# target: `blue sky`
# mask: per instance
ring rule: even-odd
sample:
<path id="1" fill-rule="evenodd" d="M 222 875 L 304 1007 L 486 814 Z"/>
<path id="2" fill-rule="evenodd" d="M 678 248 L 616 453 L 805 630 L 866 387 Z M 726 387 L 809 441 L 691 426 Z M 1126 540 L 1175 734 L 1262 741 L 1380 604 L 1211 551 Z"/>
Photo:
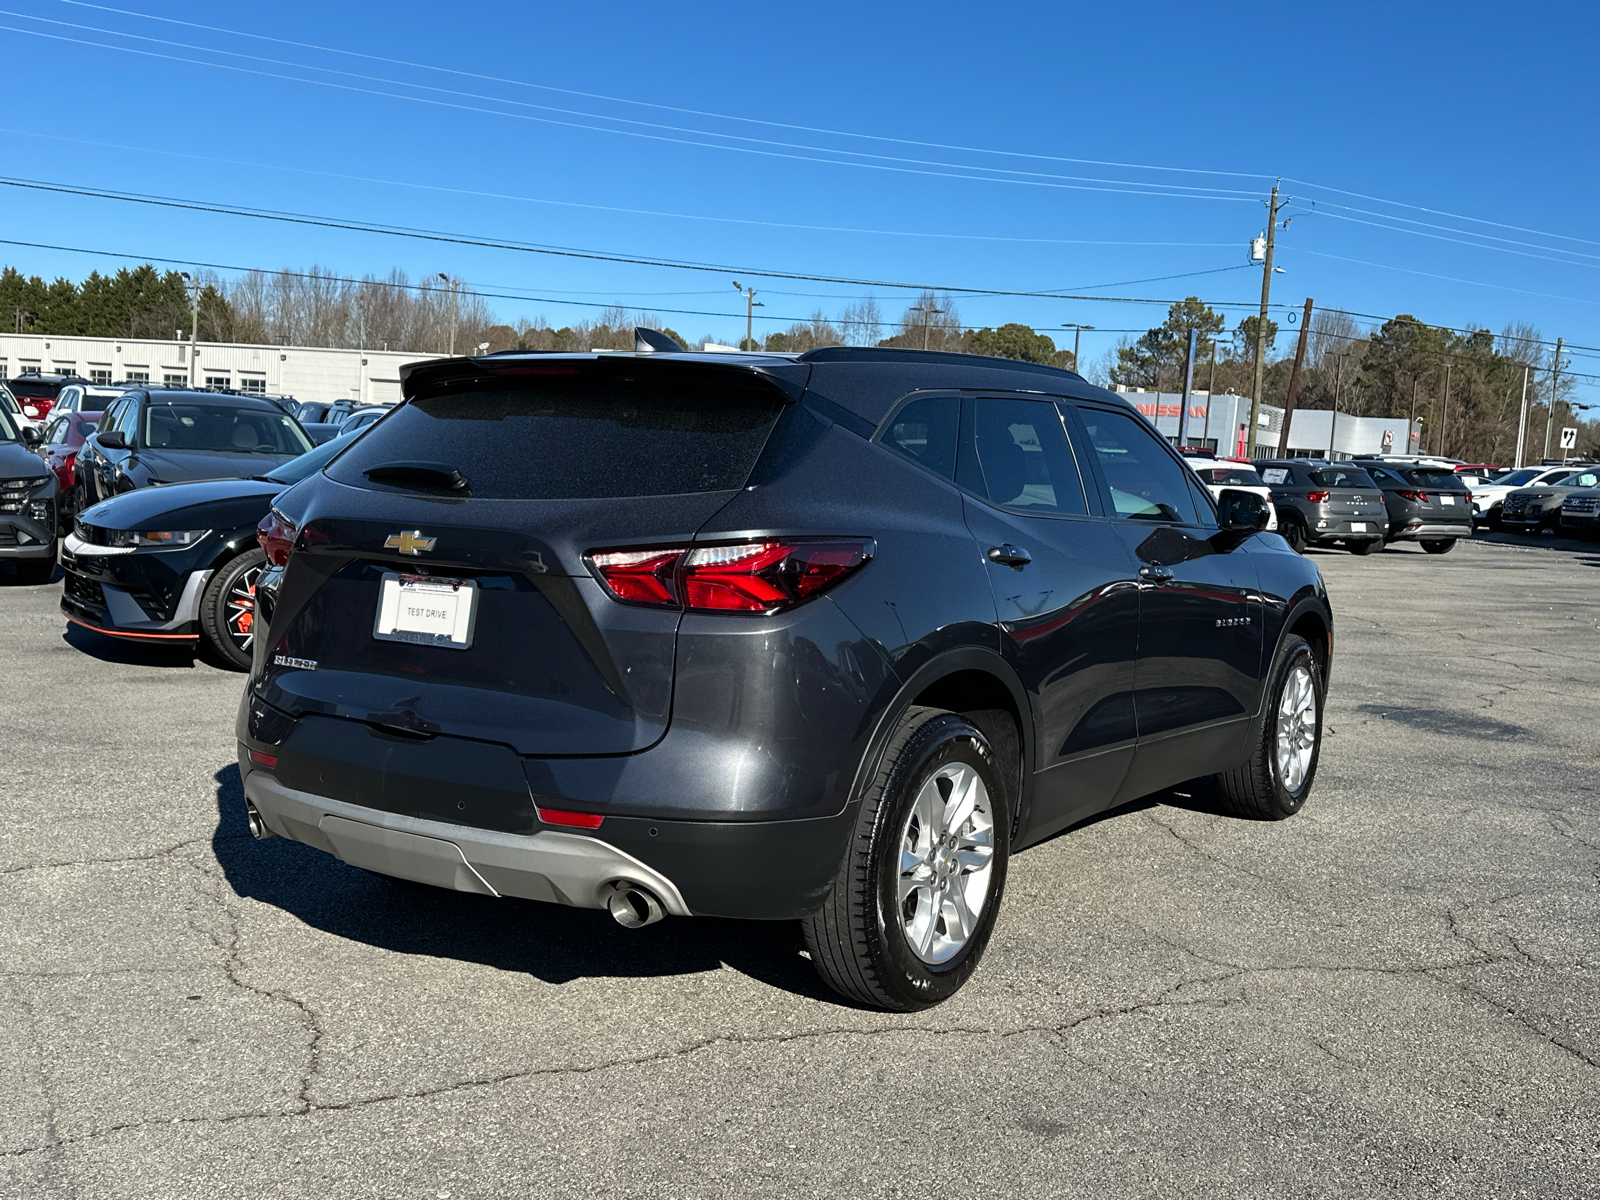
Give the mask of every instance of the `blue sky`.
<path id="1" fill-rule="evenodd" d="M 139 0 L 104 6 L 36 0 L 0 16 L 0 39 L 14 80 L 30 80 L 1 116 L 7 175 L 637 255 L 883 281 L 1254 303 L 1260 272 L 1243 266 L 1273 178 L 1283 176 L 1295 223 L 1282 236 L 1273 298 L 1459 326 L 1523 321 L 1582 346 L 1600 346 L 1600 239 L 1593 69 L 1600 20 L 1592 6 L 1138 4 L 645 5 L 236 3 Z M 571 322 L 612 301 L 655 311 L 686 336 L 740 337 L 744 311 L 727 272 L 695 272 L 430 243 L 0 188 L 0 237 L 115 252 L 103 257 L 0 245 L 0 258 L 49 278 L 156 256 L 268 268 L 324 265 L 342 274 L 449 271 L 479 288 L 574 302 L 491 301 L 501 315 Z M 958 297 L 966 323 L 1091 324 L 1084 360 L 1161 318 L 1157 306 L 1020 297 Z M 759 289 L 767 330 L 869 293 L 895 318 L 914 292 L 747 278 Z M 1600 376 L 1600 353 L 1571 364 Z"/>

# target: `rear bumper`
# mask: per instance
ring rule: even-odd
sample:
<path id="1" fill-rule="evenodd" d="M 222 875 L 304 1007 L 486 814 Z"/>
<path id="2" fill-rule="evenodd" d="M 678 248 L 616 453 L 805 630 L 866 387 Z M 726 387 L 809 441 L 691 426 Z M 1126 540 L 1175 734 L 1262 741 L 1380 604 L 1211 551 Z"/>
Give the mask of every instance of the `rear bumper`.
<path id="1" fill-rule="evenodd" d="M 1315 527 L 1309 532 L 1312 541 L 1352 540 L 1382 538 L 1388 530 L 1388 519 L 1383 516 L 1365 516 L 1361 517 L 1334 517 L 1318 518 Z M 1357 524 L 1364 528 L 1356 529 Z"/>
<path id="2" fill-rule="evenodd" d="M 1471 521 L 1426 523 L 1419 520 L 1407 523 L 1389 535 L 1391 540 L 1410 540 L 1461 539 L 1470 538 L 1472 534 L 1472 526 Z"/>
<path id="3" fill-rule="evenodd" d="M 240 762 L 245 794 L 271 832 L 327 852 L 355 866 L 435 886 L 490 896 L 510 896 L 587 908 L 603 908 L 614 883 L 625 881 L 654 891 L 670 914 L 793 920 L 820 905 L 836 872 L 855 810 L 831 818 L 766 822 L 667 821 L 609 816 L 593 835 L 546 827 L 527 833 L 502 832 L 377 809 L 289 788 L 270 771 L 254 767 L 241 747 Z"/>

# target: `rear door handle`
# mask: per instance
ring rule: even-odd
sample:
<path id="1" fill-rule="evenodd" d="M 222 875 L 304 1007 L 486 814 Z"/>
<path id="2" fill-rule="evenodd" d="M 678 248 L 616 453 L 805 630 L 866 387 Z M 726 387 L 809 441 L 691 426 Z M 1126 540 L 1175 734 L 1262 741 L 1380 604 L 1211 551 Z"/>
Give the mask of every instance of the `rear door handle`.
<path id="1" fill-rule="evenodd" d="M 987 556 L 992 562 L 1019 570 L 1031 562 L 1031 556 L 1028 551 L 1020 547 L 1008 543 L 992 547 L 987 551 Z"/>
<path id="2" fill-rule="evenodd" d="M 1173 570 L 1157 565 L 1147 565 L 1139 568 L 1139 574 L 1142 579 L 1148 582 L 1158 584 L 1169 582 L 1173 579 Z"/>

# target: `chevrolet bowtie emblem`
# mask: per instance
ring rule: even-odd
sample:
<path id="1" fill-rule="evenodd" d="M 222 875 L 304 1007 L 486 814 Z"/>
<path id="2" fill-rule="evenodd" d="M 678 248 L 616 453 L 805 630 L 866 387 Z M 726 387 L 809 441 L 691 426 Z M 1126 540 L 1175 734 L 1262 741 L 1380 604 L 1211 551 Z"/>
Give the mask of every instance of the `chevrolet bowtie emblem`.
<path id="1" fill-rule="evenodd" d="M 403 554 L 416 556 L 426 551 L 431 551 L 436 543 L 437 538 L 421 536 L 420 531 L 405 531 L 387 538 L 384 544 L 385 548 L 397 550 Z"/>

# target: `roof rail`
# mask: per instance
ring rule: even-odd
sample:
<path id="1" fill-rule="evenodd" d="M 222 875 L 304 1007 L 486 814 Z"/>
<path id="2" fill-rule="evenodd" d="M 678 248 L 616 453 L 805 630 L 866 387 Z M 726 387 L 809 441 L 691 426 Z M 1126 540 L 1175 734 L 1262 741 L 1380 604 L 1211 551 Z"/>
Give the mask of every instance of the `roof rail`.
<path id="1" fill-rule="evenodd" d="M 829 346 L 806 351 L 795 360 L 804 363 L 847 362 L 864 362 L 907 363 L 937 360 L 948 363 L 955 362 L 992 369 L 1065 375 L 1082 381 L 1082 375 L 1068 369 L 1014 359 L 965 353 L 890 347 L 865 347 Z"/>

